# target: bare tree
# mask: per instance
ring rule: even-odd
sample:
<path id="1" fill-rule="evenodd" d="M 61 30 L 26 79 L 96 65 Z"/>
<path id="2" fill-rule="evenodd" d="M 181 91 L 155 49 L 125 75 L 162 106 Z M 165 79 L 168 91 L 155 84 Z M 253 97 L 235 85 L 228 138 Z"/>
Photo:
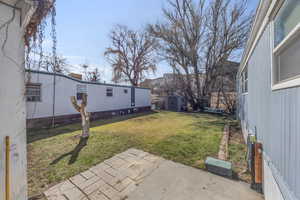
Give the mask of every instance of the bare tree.
<path id="1" fill-rule="evenodd" d="M 205 28 L 204 23 L 204 1 L 201 1 L 197 4 L 190 0 L 176 0 L 175 2 L 169 1 L 170 9 L 162 9 L 167 23 L 158 23 L 155 25 L 150 25 L 148 29 L 150 33 L 160 41 L 160 54 L 172 67 L 175 73 L 179 75 L 178 77 L 181 82 L 182 89 L 192 105 L 195 109 L 200 102 L 201 97 L 200 78 L 198 75 L 201 73 L 199 62 L 199 53 Z M 193 87 L 193 80 L 196 80 L 196 87 Z"/>
<path id="2" fill-rule="evenodd" d="M 204 102 L 211 94 L 211 88 L 213 88 L 215 83 L 218 66 L 220 66 L 232 56 L 234 52 L 242 48 L 246 41 L 250 26 L 251 21 L 251 17 L 246 15 L 245 11 L 246 5 L 243 1 L 233 3 L 229 0 L 198 0 L 197 3 L 192 0 L 177 0 L 173 1 L 169 1 L 170 9 L 163 9 L 165 18 L 165 22 L 158 23 L 154 25 L 149 25 L 148 29 L 152 36 L 158 39 L 160 43 L 160 54 L 172 67 L 175 73 L 180 74 L 179 78 L 181 81 L 181 89 L 195 110 L 204 106 Z"/>
<path id="3" fill-rule="evenodd" d="M 246 43 L 252 21 L 252 15 L 246 15 L 246 0 L 240 0 L 239 2 L 231 3 L 233 1 L 227 0 L 212 0 L 212 3 L 208 7 L 207 12 L 207 16 L 208 16 L 206 21 L 207 31 L 205 35 L 206 46 L 205 53 L 202 54 L 204 68 L 206 73 L 206 77 L 203 89 L 203 94 L 210 96 L 212 90 L 215 86 L 216 82 L 218 81 L 217 77 L 224 76 L 226 71 L 230 71 L 230 69 L 223 69 L 226 64 L 227 60 L 231 58 L 235 52 L 243 48 Z M 223 72 L 220 75 L 220 71 Z"/>
<path id="4" fill-rule="evenodd" d="M 79 65 L 82 67 L 84 76 L 84 80 L 92 82 L 100 82 L 101 80 L 102 73 L 100 72 L 96 66 L 94 69 L 89 69 L 92 67 L 86 62 L 85 64 Z"/>
<path id="5" fill-rule="evenodd" d="M 86 79 L 87 81 L 96 82 L 100 82 L 101 80 L 101 76 L 102 76 L 99 70 L 98 69 L 98 68 L 93 69 L 95 70 L 89 71 L 88 71 L 86 75 Z"/>
<path id="6" fill-rule="evenodd" d="M 66 58 L 62 56 L 57 56 L 59 55 L 54 56 L 45 53 L 31 52 L 31 56 L 28 56 L 28 58 L 26 58 L 26 63 L 25 67 L 28 69 L 41 70 L 49 72 L 53 72 L 67 74 L 69 73 L 68 62 Z M 38 55 L 38 58 L 36 59 L 35 55 Z"/>
<path id="7" fill-rule="evenodd" d="M 83 94 L 82 98 L 81 105 L 78 105 L 77 101 L 75 96 L 72 96 L 71 99 L 72 104 L 75 109 L 79 112 L 80 112 L 82 121 L 82 137 L 84 138 L 89 137 L 90 121 L 90 113 L 86 111 L 88 110 L 86 109 L 87 103 L 87 95 L 85 94 Z"/>
<path id="8" fill-rule="evenodd" d="M 167 95 L 183 95 L 182 92 L 181 87 L 181 83 L 179 78 L 178 75 L 173 73 L 174 74 L 165 74 L 164 77 L 162 84 L 159 88 L 162 94 Z"/>
<path id="9" fill-rule="evenodd" d="M 51 58 L 53 57 L 47 56 L 43 56 L 40 67 L 45 70 L 49 72 L 65 73 L 69 73 L 68 64 L 67 59 L 62 56 L 56 56 L 56 59 Z"/>
<path id="10" fill-rule="evenodd" d="M 154 38 L 150 37 L 148 33 L 144 31 L 139 32 L 131 30 L 125 26 L 117 25 L 111 32 L 110 37 L 111 43 L 111 47 L 107 48 L 104 54 L 108 61 L 112 64 L 113 72 L 113 82 L 122 82 L 120 81 L 130 82 L 134 86 L 138 86 L 141 81 L 144 80 L 146 74 L 156 72 L 156 65 L 157 61 L 154 56 L 156 43 Z"/>
<path id="11" fill-rule="evenodd" d="M 236 76 L 238 69 L 238 63 L 230 62 L 226 62 L 221 66 L 217 67 L 219 68 L 217 77 L 215 81 L 215 87 L 218 92 L 218 96 L 217 96 L 219 103 L 219 104 L 224 106 L 226 112 L 233 114 L 235 112 L 236 104 Z"/>

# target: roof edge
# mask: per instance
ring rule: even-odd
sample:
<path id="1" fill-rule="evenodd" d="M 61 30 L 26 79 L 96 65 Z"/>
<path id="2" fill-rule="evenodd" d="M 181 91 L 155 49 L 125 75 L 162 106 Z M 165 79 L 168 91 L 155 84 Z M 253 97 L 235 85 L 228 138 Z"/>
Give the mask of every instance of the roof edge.
<path id="1" fill-rule="evenodd" d="M 35 70 L 27 69 L 26 68 L 25 72 L 30 73 L 41 74 L 54 76 L 54 75 L 69 79 L 83 84 L 98 85 L 114 87 L 132 88 L 143 89 L 150 90 L 152 89 L 142 87 L 128 86 L 124 85 L 110 84 L 104 83 L 92 82 L 80 80 L 63 74 L 59 73 L 48 72 Z"/>
<path id="2" fill-rule="evenodd" d="M 240 65 L 238 74 L 240 74 L 243 69 L 248 61 L 261 37 L 264 32 L 265 29 L 269 23 L 272 18 L 273 18 L 274 10 L 278 9 L 278 7 L 282 4 L 282 0 L 260 0 L 259 6 L 258 7 L 256 11 L 255 19 L 252 25 L 250 35 L 243 53 L 242 59 Z"/>

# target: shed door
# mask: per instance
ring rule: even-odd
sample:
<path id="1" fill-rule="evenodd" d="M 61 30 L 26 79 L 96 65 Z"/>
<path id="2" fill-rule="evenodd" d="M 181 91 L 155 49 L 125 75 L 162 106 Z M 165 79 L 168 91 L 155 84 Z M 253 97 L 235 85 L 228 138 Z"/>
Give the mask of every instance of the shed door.
<path id="1" fill-rule="evenodd" d="M 176 111 L 178 111 L 178 98 L 176 97 L 169 97 L 168 102 L 169 106 L 168 104 L 169 108 L 169 110 Z"/>

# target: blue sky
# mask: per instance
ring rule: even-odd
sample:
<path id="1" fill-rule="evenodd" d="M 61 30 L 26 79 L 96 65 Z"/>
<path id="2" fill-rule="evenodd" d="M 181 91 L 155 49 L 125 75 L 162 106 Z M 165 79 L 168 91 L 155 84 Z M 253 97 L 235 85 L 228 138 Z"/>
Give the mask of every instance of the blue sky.
<path id="1" fill-rule="evenodd" d="M 140 29 L 148 23 L 154 23 L 159 20 L 162 16 L 161 8 L 166 6 L 167 0 L 90 0 L 86 1 L 78 0 L 57 0 L 57 23 L 58 45 L 58 53 L 66 57 L 71 65 L 76 66 L 71 70 L 78 72 L 81 70 L 79 65 L 85 63 L 90 64 L 93 68 L 96 67 L 103 72 L 104 80 L 108 83 L 111 79 L 111 70 L 110 66 L 106 61 L 103 55 L 105 48 L 109 46 L 110 42 L 108 36 L 111 29 L 117 24 L 123 24 L 135 29 Z M 157 74 L 150 77 L 157 77 L 162 75 L 163 73 L 171 71 L 169 67 L 161 63 L 158 67 Z M 249 10 L 255 10 L 257 5 L 258 0 L 249 0 L 248 4 Z"/>

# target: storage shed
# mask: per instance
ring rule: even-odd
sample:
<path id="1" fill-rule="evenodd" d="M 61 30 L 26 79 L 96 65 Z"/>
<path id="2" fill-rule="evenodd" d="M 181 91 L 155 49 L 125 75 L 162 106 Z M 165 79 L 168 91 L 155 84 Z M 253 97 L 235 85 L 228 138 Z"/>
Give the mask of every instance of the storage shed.
<path id="1" fill-rule="evenodd" d="M 172 110 L 170 111 L 180 112 L 186 110 L 187 106 L 187 103 L 184 97 L 175 95 L 171 96 L 167 96 L 166 98 L 166 102 L 165 100 L 166 107 L 165 105 L 166 110 Z"/>

